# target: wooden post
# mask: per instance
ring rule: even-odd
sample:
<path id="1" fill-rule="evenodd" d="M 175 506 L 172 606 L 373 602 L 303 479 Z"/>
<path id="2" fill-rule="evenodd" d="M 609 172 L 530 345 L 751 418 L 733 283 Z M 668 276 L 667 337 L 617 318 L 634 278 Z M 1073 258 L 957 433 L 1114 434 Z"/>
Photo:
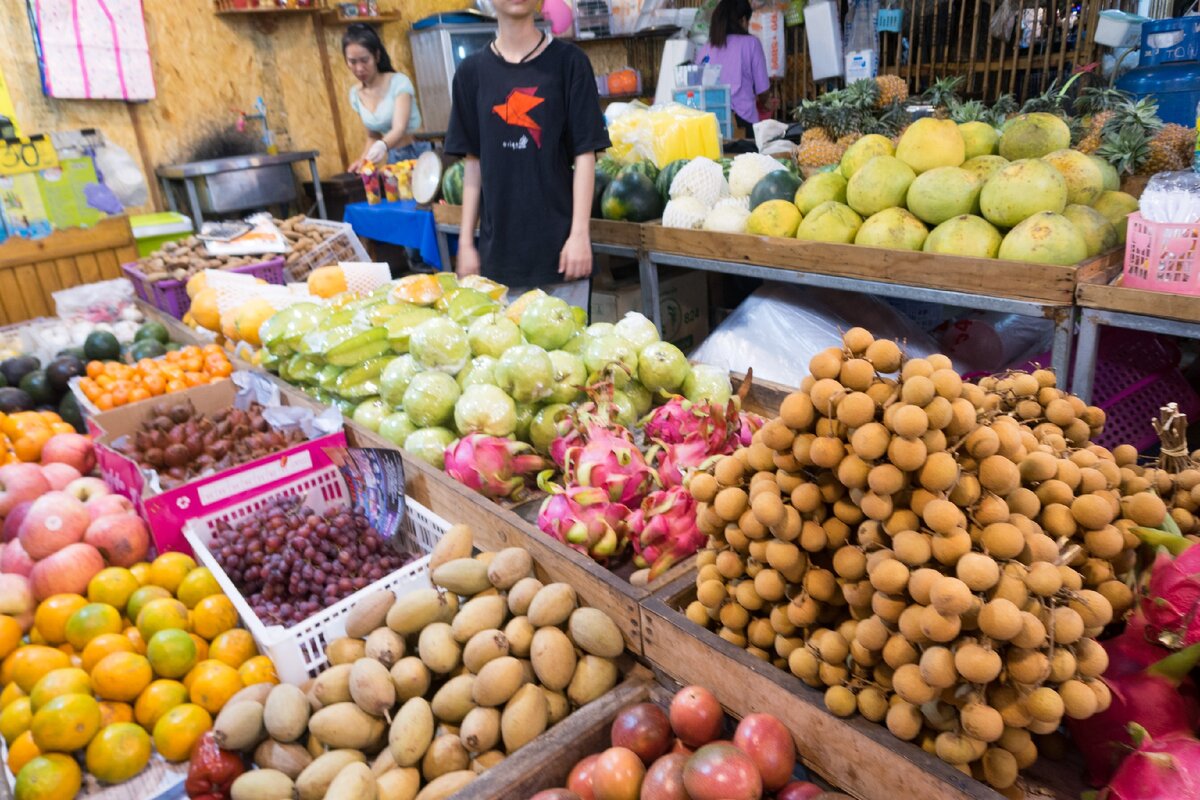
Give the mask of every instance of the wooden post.
<path id="1" fill-rule="evenodd" d="M 152 205 L 156 211 L 166 209 L 165 199 L 162 195 L 160 185 L 155 174 L 155 167 L 150 156 L 147 143 L 138 108 L 139 103 L 127 102 L 126 106 L 135 138 L 145 178 L 147 182 Z"/>
<path id="2" fill-rule="evenodd" d="M 336 90 L 329 55 L 326 38 L 326 31 L 323 14 L 314 14 L 314 30 L 317 41 L 323 81 L 329 100 L 333 128 L 341 164 L 346 165 L 350 160 L 340 114 Z"/>

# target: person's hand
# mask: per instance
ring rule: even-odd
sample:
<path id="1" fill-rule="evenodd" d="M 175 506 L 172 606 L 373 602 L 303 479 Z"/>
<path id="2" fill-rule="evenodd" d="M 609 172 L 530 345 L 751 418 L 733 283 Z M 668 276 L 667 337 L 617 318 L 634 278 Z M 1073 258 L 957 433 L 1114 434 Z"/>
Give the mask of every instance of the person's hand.
<path id="1" fill-rule="evenodd" d="M 347 171 L 350 173 L 359 174 L 361 171 L 364 161 L 360 158 L 348 166 Z"/>
<path id="2" fill-rule="evenodd" d="M 375 140 L 368 148 L 365 155 L 365 160 L 377 165 L 386 163 L 388 154 L 388 149 L 386 143 L 382 140 Z"/>
<path id="3" fill-rule="evenodd" d="M 476 275 L 480 274 L 481 268 L 480 258 L 477 248 L 472 244 L 460 243 L 457 255 L 456 266 L 456 275 L 461 278 L 471 275 Z"/>
<path id="4" fill-rule="evenodd" d="M 560 265 L 558 271 L 568 281 L 580 280 L 589 276 L 592 270 L 592 252 L 589 235 L 585 233 L 569 236 L 560 254 Z"/>

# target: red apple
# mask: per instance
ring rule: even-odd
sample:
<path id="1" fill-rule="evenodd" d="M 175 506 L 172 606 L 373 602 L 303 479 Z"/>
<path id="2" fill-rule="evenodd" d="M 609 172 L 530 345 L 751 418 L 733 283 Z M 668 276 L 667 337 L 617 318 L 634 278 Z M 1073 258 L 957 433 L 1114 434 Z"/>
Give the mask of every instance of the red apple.
<path id="1" fill-rule="evenodd" d="M 794 744 L 788 729 L 775 717 L 769 714 L 755 713 L 747 716 L 738 724 L 732 743 L 747 754 L 755 764 L 761 774 L 764 788 L 768 791 L 773 791 L 782 787 L 791 780 L 796 761 Z"/>
<path id="2" fill-rule="evenodd" d="M 3 551 L 0 555 L 0 572 L 27 576 L 31 574 L 35 561 L 27 555 L 18 538 L 6 543 Z"/>
<path id="3" fill-rule="evenodd" d="M 33 501 L 23 501 L 15 506 L 4 519 L 2 531 L 2 540 L 6 542 L 16 540 L 20 526 L 24 519 L 29 509 L 33 506 Z"/>
<path id="4" fill-rule="evenodd" d="M 25 576 L 17 574 L 0 574 L 0 613 L 15 617 L 34 610 L 34 601 L 29 579 Z"/>
<path id="5" fill-rule="evenodd" d="M 760 800 L 763 791 L 762 780 L 753 761 L 743 752 L 729 743 L 719 742 L 703 746 L 690 758 L 684 768 L 683 779 L 689 797 L 693 800 Z"/>
<path id="6" fill-rule="evenodd" d="M 568 777 L 567 784 L 568 789 L 578 795 L 583 800 L 596 800 L 593 788 L 594 775 L 596 764 L 600 758 L 600 754 L 593 754 L 579 761 L 571 771 Z"/>
<path id="7" fill-rule="evenodd" d="M 53 490 L 63 490 L 73 481 L 82 477 L 81 473 L 72 465 L 60 462 L 53 462 L 42 465 L 41 469 Z"/>
<path id="8" fill-rule="evenodd" d="M 622 710 L 614 720 L 611 730 L 611 741 L 613 746 L 627 748 L 636 753 L 647 767 L 671 748 L 672 738 L 670 723 L 665 712 L 658 706 L 652 703 L 641 703 Z"/>
<path id="9" fill-rule="evenodd" d="M 67 546 L 35 564 L 30 576 L 34 597 L 39 602 L 52 595 L 62 593 L 86 594 L 87 586 L 92 577 L 105 567 L 104 559 L 93 546 L 80 542 Z"/>
<path id="10" fill-rule="evenodd" d="M 7 516 L 16 505 L 22 502 L 35 500 L 45 493 L 51 491 L 50 483 L 43 474 L 39 465 L 31 463 L 15 463 L 0 467 L 0 516 Z"/>
<path id="11" fill-rule="evenodd" d="M 775 796 L 776 800 L 811 800 L 816 797 L 823 794 L 825 790 L 817 784 L 806 781 L 792 781 L 776 792 Z"/>
<path id="12" fill-rule="evenodd" d="M 676 735 L 686 744 L 692 747 L 699 747 L 716 739 L 720 734 L 724 719 L 724 714 L 719 702 L 709 690 L 703 687 L 694 685 L 682 688 L 671 701 L 669 712 L 670 724 Z"/>
<path id="13" fill-rule="evenodd" d="M 59 433 L 48 439 L 42 449 L 41 459 L 43 464 L 56 463 L 68 464 L 74 467 L 83 475 L 90 473 L 96 464 L 96 459 L 93 444 L 89 438 L 77 433 Z"/>
<path id="14" fill-rule="evenodd" d="M 19 529 L 18 536 L 26 552 L 36 560 L 45 558 L 66 546 L 81 541 L 91 520 L 82 502 L 65 492 L 51 491 L 34 501 Z"/>
<path id="15" fill-rule="evenodd" d="M 135 509 L 132 502 L 125 496 L 113 493 L 98 495 L 85 502 L 85 507 L 93 521 L 101 517 L 116 514 L 132 513 Z"/>
<path id="16" fill-rule="evenodd" d="M 132 512 L 121 514 L 110 514 L 94 519 L 87 528 L 84 537 L 84 542 L 97 548 L 110 566 L 129 567 L 145 559 L 150 543 L 149 533 L 145 524 L 139 516 Z"/>
<path id="17" fill-rule="evenodd" d="M 620 747 L 612 747 L 602 753 L 596 763 L 593 774 L 593 789 L 595 800 L 639 800 L 641 786 L 645 773 L 645 767 L 637 754 L 628 748 Z"/>
<path id="18" fill-rule="evenodd" d="M 640 800 L 689 800 L 683 781 L 683 771 L 689 756 L 679 753 L 671 753 L 658 758 L 650 767 L 643 781 Z"/>
<path id="19" fill-rule="evenodd" d="M 532 796 L 529 800 L 580 800 L 579 795 L 567 789 L 559 788 L 543 790 Z"/>
<path id="20" fill-rule="evenodd" d="M 100 478 L 85 476 L 74 481 L 66 487 L 65 491 L 82 502 L 87 502 L 97 497 L 112 493 L 110 487 Z"/>

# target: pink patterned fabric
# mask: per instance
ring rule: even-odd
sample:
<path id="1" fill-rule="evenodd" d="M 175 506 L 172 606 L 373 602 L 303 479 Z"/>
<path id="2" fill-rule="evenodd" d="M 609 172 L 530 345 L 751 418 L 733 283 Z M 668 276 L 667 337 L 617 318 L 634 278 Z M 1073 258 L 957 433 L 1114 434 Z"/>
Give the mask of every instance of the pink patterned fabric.
<path id="1" fill-rule="evenodd" d="M 44 92 L 47 96 L 68 99 L 150 100 L 156 96 L 141 0 L 28 0 L 32 11 Z"/>

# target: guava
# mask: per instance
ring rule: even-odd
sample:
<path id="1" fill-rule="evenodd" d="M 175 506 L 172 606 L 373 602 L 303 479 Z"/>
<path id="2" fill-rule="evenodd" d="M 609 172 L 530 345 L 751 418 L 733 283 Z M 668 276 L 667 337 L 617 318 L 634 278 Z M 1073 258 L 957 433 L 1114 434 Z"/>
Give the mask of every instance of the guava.
<path id="1" fill-rule="evenodd" d="M 653 403 L 653 397 L 650 391 L 640 383 L 636 381 L 632 381 L 621 391 L 629 397 L 639 418 L 648 413 Z"/>
<path id="2" fill-rule="evenodd" d="M 418 429 L 412 422 L 406 413 L 402 411 L 396 411 L 388 414 L 384 417 L 378 429 L 378 433 L 384 438 L 396 445 L 402 447 L 407 437 Z"/>
<path id="3" fill-rule="evenodd" d="M 473 358 L 463 370 L 458 373 L 456 379 L 460 387 L 464 389 L 468 386 L 479 384 L 496 384 L 495 367 L 497 363 L 497 359 L 491 356 L 484 355 Z"/>
<path id="4" fill-rule="evenodd" d="M 464 436 L 471 433 L 483 433 L 488 435 L 502 437 L 511 435 L 515 430 L 517 421 L 515 404 L 512 398 L 497 386 L 486 384 L 467 386 L 454 406 L 454 419 L 456 428 Z"/>
<path id="5" fill-rule="evenodd" d="M 530 425 L 529 434 L 529 440 L 539 452 L 547 453 L 553 441 L 557 438 L 559 433 L 557 423 L 572 412 L 569 405 L 559 403 L 555 403 L 543 407 L 536 412 Z"/>
<path id="6" fill-rule="evenodd" d="M 517 403 L 515 407 L 516 424 L 513 435 L 517 440 L 528 442 L 530 437 L 530 428 L 535 415 L 538 409 L 537 405 L 531 404 Z"/>
<path id="7" fill-rule="evenodd" d="M 548 354 L 553 366 L 554 374 L 554 384 L 547 400 L 553 403 L 571 403 L 580 398 L 587 376 L 587 371 L 582 356 L 561 350 L 555 350 Z"/>
<path id="8" fill-rule="evenodd" d="M 649 345 L 638 353 L 638 380 L 652 393 L 663 391 L 675 393 L 686 379 L 690 369 L 686 356 L 679 348 L 668 342 L 659 341 Z"/>
<path id="9" fill-rule="evenodd" d="M 454 375 L 464 367 L 470 357 L 470 346 L 466 333 L 459 325 L 444 317 L 439 317 L 422 322 L 411 334 L 409 348 L 417 363 L 426 370 L 435 370 Z"/>
<path id="10" fill-rule="evenodd" d="M 545 350 L 534 344 L 515 346 L 500 356 L 494 370 L 497 385 L 515 400 L 522 403 L 534 403 L 546 398 L 550 395 L 555 379 L 554 366 Z"/>
<path id="11" fill-rule="evenodd" d="M 616 409 L 615 421 L 619 424 L 627 428 L 634 427 L 639 417 L 636 406 L 632 398 L 622 390 L 615 390 L 612 397 L 612 402 Z"/>
<path id="12" fill-rule="evenodd" d="M 634 345 L 638 353 L 647 346 L 660 340 L 659 333 L 653 322 L 641 313 L 631 311 L 625 314 L 623 318 L 614 325 L 614 333 L 622 337 Z"/>
<path id="13" fill-rule="evenodd" d="M 592 337 L 598 337 L 611 334 L 616 333 L 616 328 L 613 323 L 605 322 L 597 322 L 589 325 L 584 329 L 584 333 Z"/>
<path id="14" fill-rule="evenodd" d="M 727 404 L 732 394 L 732 386 L 728 374 L 725 370 L 708 365 L 698 364 L 692 367 L 691 372 L 683 384 L 683 392 L 686 398 L 694 403 L 703 401 L 723 405 Z"/>
<path id="15" fill-rule="evenodd" d="M 581 328 L 572 309 L 564 300 L 550 295 L 531 298 L 520 316 L 519 327 L 529 342 L 546 350 L 559 349 L 571 339 Z"/>
<path id="16" fill-rule="evenodd" d="M 389 405 L 379 397 L 375 396 L 364 400 L 356 407 L 352 416 L 352 421 L 372 431 L 378 431 L 383 420 L 390 411 Z"/>
<path id="17" fill-rule="evenodd" d="M 403 396 L 412 378 L 421 372 L 421 368 L 411 354 L 405 353 L 392 360 L 385 368 L 380 376 L 380 396 L 391 406 L 399 406 L 403 401 Z"/>
<path id="18" fill-rule="evenodd" d="M 433 370 L 413 376 L 403 397 L 403 407 L 413 424 L 423 428 L 441 425 L 449 421 L 461 391 L 456 381 L 448 373 Z"/>
<path id="19" fill-rule="evenodd" d="M 616 334 L 611 334 L 592 339 L 588 344 L 584 353 L 585 365 L 590 374 L 603 374 L 612 378 L 616 385 L 622 386 L 633 376 L 637 374 L 638 364 L 637 350 L 631 342 Z"/>
<path id="20" fill-rule="evenodd" d="M 472 354 L 477 356 L 484 355 L 497 358 L 510 348 L 523 343 L 523 338 L 519 327 L 506 317 L 498 313 L 488 313 L 474 320 L 468 328 L 468 338 Z"/>
<path id="21" fill-rule="evenodd" d="M 448 315 L 450 319 L 461 325 L 469 325 L 472 320 L 497 311 L 500 307 L 498 302 L 484 292 L 470 288 L 458 288 L 446 294 L 435 303 L 435 308 Z"/>
<path id="22" fill-rule="evenodd" d="M 457 438 L 452 431 L 443 427 L 432 427 L 418 430 L 409 435 L 405 440 L 403 449 L 415 456 L 433 465 L 438 469 L 444 469 L 445 463 L 445 451 Z"/>

